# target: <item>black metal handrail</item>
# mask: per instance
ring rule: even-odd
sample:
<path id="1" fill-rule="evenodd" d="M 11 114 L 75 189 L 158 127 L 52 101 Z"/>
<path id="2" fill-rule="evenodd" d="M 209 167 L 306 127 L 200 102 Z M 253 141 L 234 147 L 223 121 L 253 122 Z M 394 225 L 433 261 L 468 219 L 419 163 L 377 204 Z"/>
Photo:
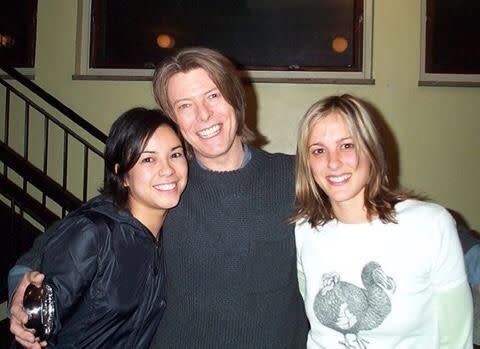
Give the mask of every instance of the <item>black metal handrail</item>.
<path id="1" fill-rule="evenodd" d="M 104 143 L 107 139 L 107 135 L 90 123 L 77 113 L 33 82 L 25 77 L 14 68 L 10 66 L 0 64 L 0 69 L 1 69 L 10 76 L 35 94 L 43 99 L 47 103 L 55 108 L 75 123 L 80 126 L 90 134 Z"/>
<path id="2" fill-rule="evenodd" d="M 38 182 L 37 176 L 47 177 L 42 183 L 53 181 L 49 172 L 49 150 L 63 150 L 62 162 L 54 167 L 62 175 L 57 189 L 53 190 L 41 189 L 41 205 L 46 208 L 48 199 L 52 199 L 59 204 L 62 209 L 62 217 L 76 205 L 70 205 L 72 192 L 68 184 L 69 166 L 76 159 L 69 150 L 69 144 L 73 142 L 81 146 L 82 156 L 78 157 L 80 172 L 83 176 L 80 189 L 81 193 L 78 198 L 79 202 L 87 200 L 89 184 L 89 162 L 93 155 L 103 163 L 103 152 L 84 138 L 54 115 L 4 79 L 0 79 L 0 85 L 5 86 L 3 138 L 0 134 L 1 155 L 0 160 L 3 160 L 3 175 L 8 178 L 9 169 L 16 172 L 19 168 L 28 169 L 30 175 L 21 175 L 23 181 L 22 186 L 23 191 L 27 192 L 29 183 Z M 1 66 L 0 68 L 29 90 L 28 92 L 48 103 L 49 107 L 53 107 L 58 111 L 62 112 L 62 116 L 74 122 L 75 126 L 79 126 L 98 143 L 104 143 L 107 136 L 76 113 L 34 83 L 29 80 L 12 68 Z M 43 157 L 40 168 L 32 163 L 30 157 L 31 143 L 31 133 L 39 136 L 43 135 Z M 13 116 L 18 132 L 23 132 L 23 155 L 11 147 L 10 125 Z M 37 117 L 43 127 L 31 130 L 31 121 L 32 117 Z M 53 139 L 49 136 L 52 131 L 51 125 L 60 131 L 63 137 Z M 21 121 L 22 115 L 21 111 L 16 108 L 19 104 L 24 106 L 23 125 Z M 13 153 L 15 154 L 15 167 L 8 156 Z M 38 153 L 35 162 L 39 163 Z M 65 197 L 59 201 L 59 196 Z M 11 97 L 15 95 L 15 101 Z"/>
<path id="3" fill-rule="evenodd" d="M 0 244 L 7 249 L 2 252 L 3 262 L 14 263 L 17 258 L 30 247 L 34 237 L 45 230 L 52 223 L 78 207 L 86 200 L 89 186 L 89 165 L 92 169 L 91 161 L 100 160 L 103 165 L 103 151 L 98 148 L 108 139 L 105 134 L 37 85 L 12 68 L 0 65 L 1 69 L 20 84 L 15 86 L 0 77 L 0 94 L 0 99 L 4 108 L 3 115 L 3 134 L 0 134 L 0 161 L 3 165 L 3 171 L 0 170 L 0 195 L 2 199 L 0 206 L 9 201 L 10 205 L 8 218 L 3 218 L 2 223 L 7 230 L 0 234 Z M 82 192 L 78 195 L 73 195 L 72 184 L 67 180 L 72 172 L 70 166 L 74 161 L 79 172 L 78 179 L 82 178 L 81 187 L 74 187 Z M 63 149 L 63 155 L 56 165 L 50 158 L 50 154 L 57 153 Z M 79 146 L 82 156 L 69 149 L 69 145 Z M 0 302 L 5 301 L 6 289 L 0 287 Z M 2 285 L 6 274 L 9 263 L 1 269 Z M 43 134 L 42 148 L 33 143 L 35 139 L 41 139 Z M 49 137 L 55 130 L 60 137 Z M 31 150 L 39 150 L 34 155 Z M 52 168 L 57 175 L 52 175 Z M 56 212 L 61 207 L 61 214 Z M 36 229 L 35 235 L 30 233 Z M 81 135 L 74 130 L 80 130 Z M 59 180 L 52 179 L 59 176 Z"/>
<path id="4" fill-rule="evenodd" d="M 43 192 L 47 196 L 55 201 L 55 202 L 68 211 L 72 211 L 80 206 L 81 201 L 55 181 L 49 177 L 44 175 L 42 172 L 28 162 L 23 160 L 21 156 L 1 142 L 0 143 L 0 157 L 6 165 L 20 175 L 27 181 Z"/>
<path id="5" fill-rule="evenodd" d="M 52 122 L 54 123 L 64 131 L 71 136 L 95 153 L 103 158 L 103 152 L 99 150 L 93 145 L 89 142 L 80 137 L 76 132 L 64 124 L 56 118 L 50 113 L 27 97 L 17 89 L 7 82 L 0 79 L 0 84 L 4 85 L 7 89 L 7 91 L 12 92 L 18 97 L 31 107 L 32 107 L 45 116 Z M 99 139 L 100 141 L 105 142 L 107 136 L 104 134 L 105 140 Z"/>

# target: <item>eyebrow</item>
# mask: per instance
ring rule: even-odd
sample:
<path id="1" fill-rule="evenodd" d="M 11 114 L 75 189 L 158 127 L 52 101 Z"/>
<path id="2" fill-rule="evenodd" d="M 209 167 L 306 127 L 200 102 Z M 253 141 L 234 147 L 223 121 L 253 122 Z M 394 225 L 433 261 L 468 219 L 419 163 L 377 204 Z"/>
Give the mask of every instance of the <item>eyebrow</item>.
<path id="1" fill-rule="evenodd" d="M 192 97 L 191 97 L 183 97 L 179 99 L 175 101 L 174 101 L 173 105 L 177 105 L 178 103 L 192 99 Z M 215 86 L 209 90 L 208 90 L 205 92 L 198 95 L 206 95 L 212 92 L 213 91 L 218 90 L 220 92 L 219 88 Z M 193 97 L 197 97 L 195 96 L 194 96 Z"/>
<path id="2" fill-rule="evenodd" d="M 350 140 L 349 139 L 353 140 L 353 137 L 351 136 L 347 136 L 349 137 L 344 137 L 336 141 L 336 143 L 340 143 L 346 140 Z M 317 143 L 313 143 L 309 145 L 308 144 L 308 148 L 311 148 L 312 146 L 321 145 L 323 144 L 319 142 L 315 142 Z"/>
<path id="3" fill-rule="evenodd" d="M 178 145 L 174 147 L 170 150 L 184 149 L 183 148 L 183 146 L 182 145 Z"/>
<path id="4" fill-rule="evenodd" d="M 349 137 L 345 137 L 338 140 L 337 143 L 340 142 L 351 139 L 352 141 L 353 139 L 353 137 L 351 136 L 347 136 Z"/>
<path id="5" fill-rule="evenodd" d="M 141 152 L 143 153 L 141 154 L 155 154 L 158 152 L 149 150 L 145 150 Z M 176 150 L 180 148 L 183 149 L 183 147 L 180 143 L 180 145 L 175 146 L 171 148 L 171 151 Z"/>
<path id="6" fill-rule="evenodd" d="M 209 90 L 204 93 L 205 95 L 210 93 L 215 90 L 221 91 L 217 88 L 219 87 L 214 86 L 216 87 L 213 87 L 213 88 Z"/>

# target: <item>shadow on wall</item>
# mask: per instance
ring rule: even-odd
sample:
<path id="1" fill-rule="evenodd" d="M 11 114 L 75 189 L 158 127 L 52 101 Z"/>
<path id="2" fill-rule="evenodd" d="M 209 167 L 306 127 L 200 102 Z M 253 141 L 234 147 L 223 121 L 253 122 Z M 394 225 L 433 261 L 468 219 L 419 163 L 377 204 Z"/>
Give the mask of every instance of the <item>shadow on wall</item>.
<path id="1" fill-rule="evenodd" d="M 388 124 L 385 118 L 379 109 L 371 103 L 365 100 L 366 107 L 371 114 L 376 125 L 383 139 L 383 145 L 385 152 L 385 156 L 387 164 L 388 177 L 391 188 L 398 188 L 399 184 L 400 171 L 399 150 L 397 141 L 392 130 Z"/>
<path id="2" fill-rule="evenodd" d="M 257 114 L 258 106 L 256 93 L 254 88 L 252 84 L 248 82 L 244 82 L 244 85 L 246 97 L 246 113 L 245 117 L 248 128 L 254 132 L 256 139 L 252 144 L 254 146 L 258 148 L 262 148 L 269 143 L 269 140 L 263 135 L 259 132 L 258 127 L 258 118 Z"/>

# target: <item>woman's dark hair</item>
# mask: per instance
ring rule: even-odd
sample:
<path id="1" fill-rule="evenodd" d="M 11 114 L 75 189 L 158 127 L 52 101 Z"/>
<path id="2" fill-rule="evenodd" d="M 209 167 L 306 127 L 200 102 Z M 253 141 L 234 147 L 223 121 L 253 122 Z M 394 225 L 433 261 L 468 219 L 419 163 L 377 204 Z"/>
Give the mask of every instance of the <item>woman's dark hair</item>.
<path id="1" fill-rule="evenodd" d="M 166 125 L 173 129 L 183 143 L 182 138 L 174 122 L 159 110 L 155 109 L 147 109 L 138 107 L 129 110 L 122 114 L 112 125 L 106 142 L 104 155 L 105 165 L 105 179 L 103 188 L 99 189 L 101 193 L 111 196 L 115 204 L 123 208 L 126 206 L 128 198 L 128 189 L 124 185 L 125 177 L 129 171 L 134 167 L 150 138 L 159 126 Z"/>

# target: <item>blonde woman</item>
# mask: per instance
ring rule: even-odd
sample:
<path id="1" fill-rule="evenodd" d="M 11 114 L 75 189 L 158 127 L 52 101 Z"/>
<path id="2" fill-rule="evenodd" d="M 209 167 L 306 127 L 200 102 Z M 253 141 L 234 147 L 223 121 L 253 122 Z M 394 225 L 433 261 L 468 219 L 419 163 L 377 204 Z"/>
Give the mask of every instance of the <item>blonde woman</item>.
<path id="1" fill-rule="evenodd" d="M 300 122 L 297 150 L 296 183 L 296 238 L 299 281 L 311 327 L 308 337 L 307 349 L 364 348 L 372 349 L 405 348 L 472 348 L 472 300 L 465 272 L 463 256 L 454 221 L 446 209 L 436 204 L 421 201 L 406 193 L 392 190 L 388 185 L 386 165 L 381 139 L 370 111 L 361 99 L 348 95 L 327 97 L 312 106 Z"/>

